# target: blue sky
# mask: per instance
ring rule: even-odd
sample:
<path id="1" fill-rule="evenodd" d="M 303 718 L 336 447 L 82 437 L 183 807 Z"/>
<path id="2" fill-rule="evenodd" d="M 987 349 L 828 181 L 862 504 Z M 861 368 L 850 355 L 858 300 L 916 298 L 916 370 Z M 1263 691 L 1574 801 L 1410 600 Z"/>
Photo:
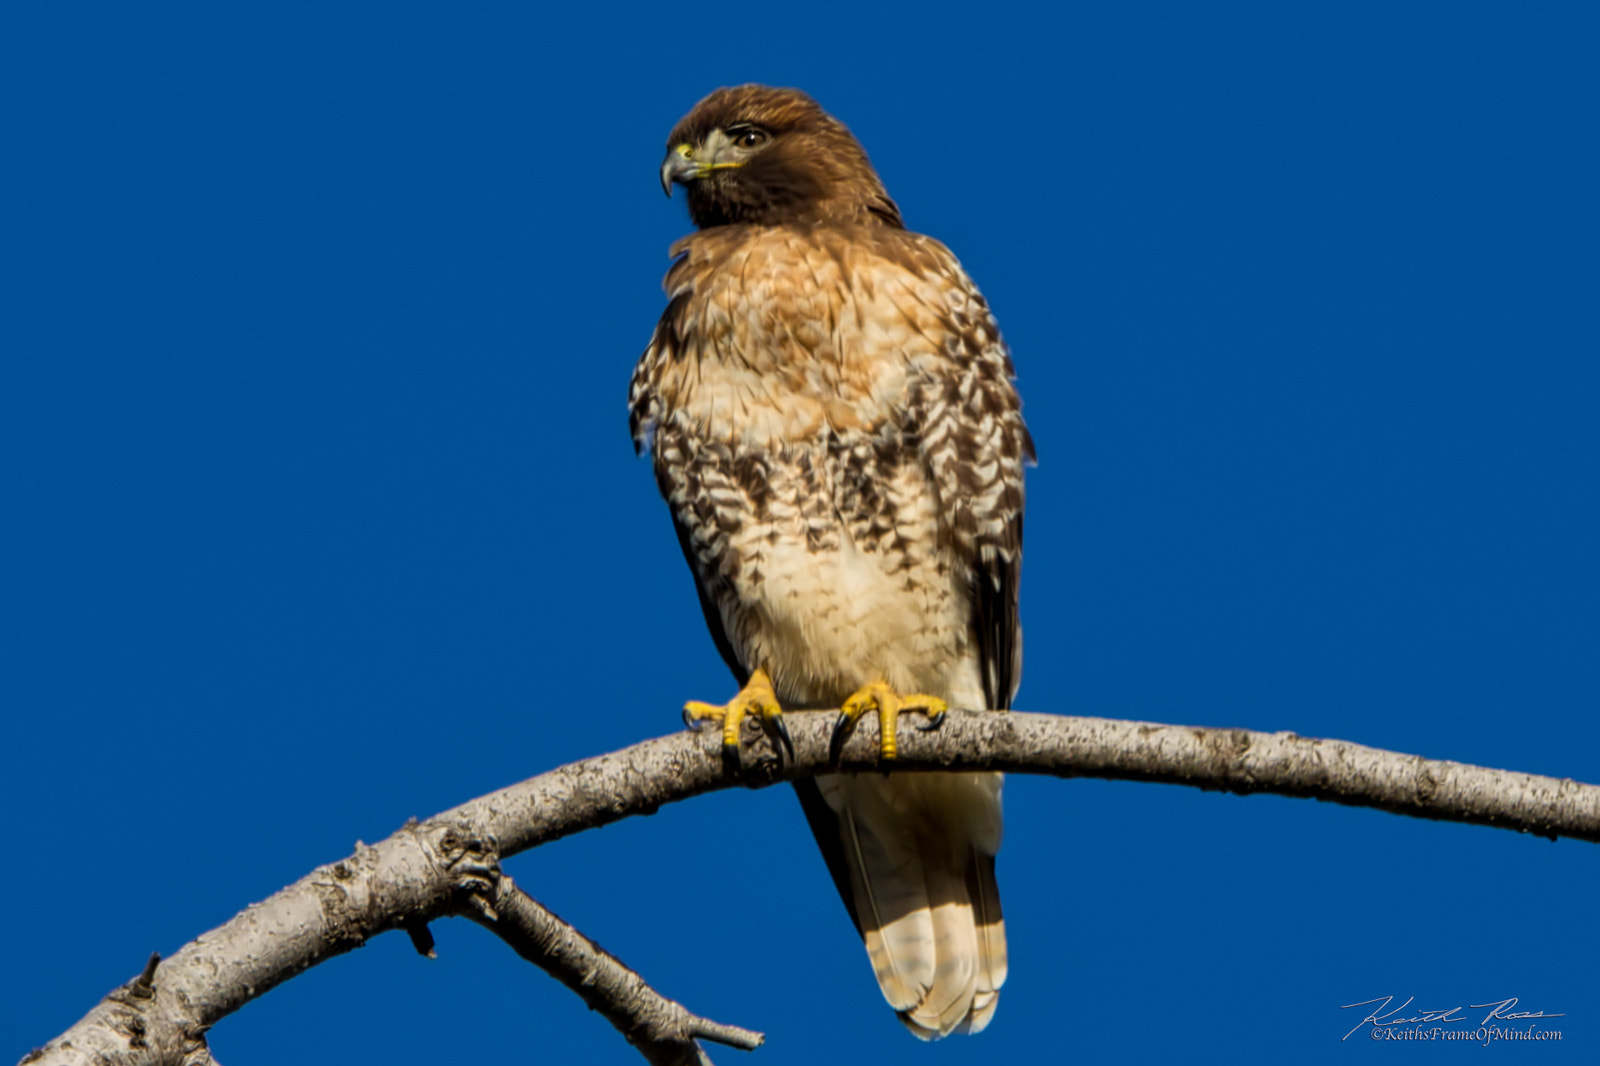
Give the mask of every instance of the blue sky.
<path id="1" fill-rule="evenodd" d="M 660 309 L 667 246 L 688 224 L 655 184 L 666 132 L 711 87 L 751 80 L 804 87 L 858 132 L 913 227 L 946 241 L 988 295 L 1013 349 L 1040 464 L 1029 482 L 1023 709 L 1294 732 L 1600 782 L 1600 370 L 1596 14 L 1583 4 L 888 5 L 535 11 L 531 5 L 119 5 L 60 2 L 0 14 L 0 707 L 0 797 L 13 820 L 0 897 L 11 917 L 0 1050 L 14 1056 L 58 1033 L 157 950 L 166 953 L 364 839 L 564 762 L 674 730 L 681 701 L 730 693 L 648 470 L 626 439 L 625 383 Z M 1433 1007 L 1521 997 L 1523 1008 L 1563 1011 L 1564 1042 L 1528 1054 L 1591 1059 L 1600 1015 L 1595 847 L 1291 800 L 1132 784 L 1011 779 L 1000 871 L 1014 961 L 995 1024 L 980 1037 L 916 1046 L 887 1010 L 790 792 L 722 793 L 512 859 L 516 881 L 696 1011 L 769 1034 L 754 1057 L 720 1049 L 717 1061 L 1365 1061 L 1339 1005 L 1395 993 Z M 212 1046 L 227 1066 L 306 1061 L 635 1061 L 634 1052 L 573 997 L 466 922 L 441 922 L 434 963 L 392 935 L 294 980 L 215 1028 Z M 1460 1053 L 1412 1045 L 1408 1063 Z"/>

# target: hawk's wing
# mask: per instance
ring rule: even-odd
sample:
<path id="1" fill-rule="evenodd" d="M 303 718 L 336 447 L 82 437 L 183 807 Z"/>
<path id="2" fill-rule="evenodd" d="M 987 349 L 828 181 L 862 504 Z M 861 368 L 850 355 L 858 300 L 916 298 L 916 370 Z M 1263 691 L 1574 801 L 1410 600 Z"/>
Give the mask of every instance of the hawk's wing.
<path id="1" fill-rule="evenodd" d="M 650 372 L 658 363 L 679 357 L 681 319 L 689 295 L 686 289 L 675 293 L 660 317 L 649 345 L 637 365 L 630 384 L 629 407 L 630 433 L 637 454 L 649 445 L 659 414 L 659 401 L 650 387 Z M 698 599 L 707 628 L 719 653 L 741 687 L 749 680 L 751 671 L 740 658 L 727 634 L 720 611 L 708 585 L 718 577 L 699 558 L 689 529 L 676 507 L 669 508 L 678 543 L 695 583 Z M 659 491 L 665 499 L 673 500 L 675 488 L 672 475 L 658 456 L 654 458 Z"/>
<path id="2" fill-rule="evenodd" d="M 1018 610 L 1018 586 L 1022 554 L 1024 467 L 1035 460 L 1034 444 L 1022 419 L 1012 361 L 988 305 L 952 254 L 936 240 L 900 230 L 886 235 L 910 271 L 939 280 L 946 304 L 938 318 L 946 333 L 936 339 L 942 358 L 918 359 L 901 417 L 907 433 L 915 442 L 941 506 L 941 531 L 955 557 L 967 567 L 973 605 L 972 626 L 988 709 L 1008 709 L 1020 679 L 1022 646 Z"/>

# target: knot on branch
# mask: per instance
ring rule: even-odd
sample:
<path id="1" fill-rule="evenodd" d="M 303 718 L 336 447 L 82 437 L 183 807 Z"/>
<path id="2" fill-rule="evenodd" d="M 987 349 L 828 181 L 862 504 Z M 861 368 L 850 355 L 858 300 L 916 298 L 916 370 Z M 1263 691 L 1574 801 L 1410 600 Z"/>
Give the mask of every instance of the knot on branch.
<path id="1" fill-rule="evenodd" d="M 148 999 L 153 997 L 155 993 L 155 985 L 154 980 L 156 971 L 161 961 L 161 955 L 157 952 L 152 952 L 140 974 L 127 986 L 129 995 L 141 999 Z"/>
<path id="2" fill-rule="evenodd" d="M 1425 761 L 1419 758 L 1414 784 L 1416 799 L 1420 805 L 1427 806 L 1431 805 L 1440 788 L 1440 782 Z"/>
<path id="3" fill-rule="evenodd" d="M 474 912 L 494 922 L 498 917 L 493 903 L 502 874 L 496 840 L 489 834 L 476 832 L 469 824 L 434 824 L 426 827 L 426 837 L 432 850 L 446 870 L 452 882 L 452 894 L 457 913 Z"/>
<path id="4" fill-rule="evenodd" d="M 161 961 L 160 953 L 152 953 L 140 973 L 130 981 L 107 994 L 106 1000 L 132 1009 L 136 1012 L 142 1009 L 142 1004 L 155 996 L 155 973 Z"/>
<path id="5" fill-rule="evenodd" d="M 1224 782 L 1222 788 L 1235 791 L 1254 791 L 1257 786 L 1252 776 L 1244 767 L 1245 759 L 1253 745 L 1250 732 L 1240 729 L 1208 729 L 1195 732 L 1210 757 L 1213 773 Z"/>

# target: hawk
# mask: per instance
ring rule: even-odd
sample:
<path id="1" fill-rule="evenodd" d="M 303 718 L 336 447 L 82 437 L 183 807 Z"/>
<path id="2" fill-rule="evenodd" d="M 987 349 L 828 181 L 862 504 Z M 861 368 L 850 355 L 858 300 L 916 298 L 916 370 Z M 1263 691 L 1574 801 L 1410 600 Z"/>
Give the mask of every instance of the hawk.
<path id="1" fill-rule="evenodd" d="M 669 301 L 630 381 L 630 426 L 637 449 L 648 447 L 713 639 L 742 689 L 728 705 L 687 704 L 687 721 L 721 721 L 725 745 L 736 755 L 742 719 L 753 714 L 781 729 L 781 708 L 839 707 L 843 730 L 869 710 L 879 717 L 882 759 L 895 757 L 897 714 L 914 709 L 936 718 L 948 706 L 1006 710 L 1018 684 L 1021 650 L 1017 600 L 1023 524 L 1023 468 L 1035 455 L 1012 380 L 1013 365 L 987 304 L 951 253 L 933 238 L 910 232 L 856 137 L 808 96 L 796 90 L 747 85 L 713 91 L 672 129 L 660 175 L 665 192 L 683 184 L 695 232 L 675 243 L 664 285 Z M 837 774 L 798 783 L 801 803 L 888 1001 L 911 1032 L 925 1040 L 984 1028 L 993 1016 L 1008 959 L 994 867 L 1002 836 L 1001 775 L 992 773 Z"/>

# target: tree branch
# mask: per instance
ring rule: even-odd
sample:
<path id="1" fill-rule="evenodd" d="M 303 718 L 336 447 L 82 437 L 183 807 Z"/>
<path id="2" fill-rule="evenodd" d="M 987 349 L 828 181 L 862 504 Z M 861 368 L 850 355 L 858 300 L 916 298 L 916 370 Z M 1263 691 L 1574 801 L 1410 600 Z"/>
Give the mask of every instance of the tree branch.
<path id="1" fill-rule="evenodd" d="M 710 1061 L 694 1041 L 699 1038 L 750 1051 L 764 1042 L 763 1034 L 706 1020 L 656 992 L 641 977 L 516 887 L 508 876 L 500 878 L 493 906 L 495 916 L 470 912 L 467 916 L 495 933 L 520 956 L 544 969 L 606 1018 L 654 1066 L 709 1066 Z"/>
<path id="2" fill-rule="evenodd" d="M 740 766 L 725 763 L 715 734 L 679 733 L 557 769 L 447 811 L 311 874 L 200 938 L 110 995 L 70 1030 L 23 1062 L 195 1065 L 209 1060 L 202 1034 L 221 1018 L 288 978 L 389 929 L 413 928 L 448 914 L 475 912 L 484 924 L 495 924 L 509 882 L 499 874 L 499 859 L 555 839 L 735 784 L 762 787 L 827 771 L 833 713 L 792 712 L 786 716 L 795 756 L 780 762 L 771 743 L 752 722 Z M 898 770 L 984 770 L 1171 783 L 1239 793 L 1267 792 L 1377 808 L 1409 816 L 1495 826 L 1547 836 L 1600 841 L 1600 788 L 1567 780 L 1496 770 L 1293 735 L 1020 713 L 952 712 L 938 730 L 902 729 Z M 662 1000 L 640 981 L 619 980 L 603 1008 L 625 1032 L 648 1032 Z M 844 747 L 838 769 L 878 770 L 876 725 L 867 718 Z"/>

